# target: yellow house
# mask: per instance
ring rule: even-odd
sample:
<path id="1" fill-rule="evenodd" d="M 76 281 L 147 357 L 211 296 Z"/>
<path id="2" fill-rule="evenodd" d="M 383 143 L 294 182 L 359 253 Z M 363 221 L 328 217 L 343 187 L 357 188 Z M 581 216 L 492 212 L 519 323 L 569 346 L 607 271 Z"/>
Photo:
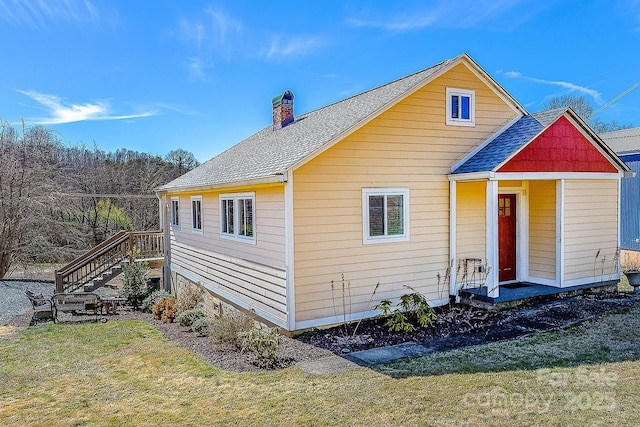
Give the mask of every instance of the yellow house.
<path id="1" fill-rule="evenodd" d="M 294 116 L 294 94 L 288 91 L 273 99 L 273 124 L 156 191 L 162 200 L 166 250 L 167 281 L 177 291 L 190 282 L 208 290 L 207 305 L 212 312 L 225 303 L 254 313 L 267 322 L 292 332 L 375 316 L 374 304 L 387 297 L 395 301 L 403 294 L 416 291 L 426 296 L 433 305 L 443 305 L 467 290 L 495 301 L 513 284 L 543 285 L 554 288 L 572 288 L 620 278 L 617 259 L 620 178 L 628 168 L 572 110 L 559 110 L 531 115 L 466 54 L 306 114 Z"/>

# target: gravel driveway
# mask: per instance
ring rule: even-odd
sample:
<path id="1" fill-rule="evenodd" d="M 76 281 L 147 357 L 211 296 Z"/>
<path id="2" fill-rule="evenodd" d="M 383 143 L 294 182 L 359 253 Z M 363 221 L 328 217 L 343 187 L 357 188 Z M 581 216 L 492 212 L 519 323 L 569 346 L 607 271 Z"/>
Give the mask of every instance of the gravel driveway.
<path id="1" fill-rule="evenodd" d="M 0 325 L 8 323 L 14 316 L 24 314 L 32 308 L 31 304 L 25 294 L 25 290 L 29 290 L 37 294 L 42 293 L 47 299 L 53 295 L 55 287 L 53 283 L 49 282 L 21 281 L 5 280 L 0 280 Z"/>

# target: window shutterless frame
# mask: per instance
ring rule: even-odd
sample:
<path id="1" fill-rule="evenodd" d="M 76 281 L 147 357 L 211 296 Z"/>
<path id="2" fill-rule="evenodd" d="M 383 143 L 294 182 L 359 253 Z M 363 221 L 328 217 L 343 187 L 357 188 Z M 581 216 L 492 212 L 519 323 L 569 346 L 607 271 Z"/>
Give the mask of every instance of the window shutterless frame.
<path id="1" fill-rule="evenodd" d="M 409 229 L 409 188 L 362 188 L 363 236 L 363 244 L 369 244 L 391 242 L 408 241 L 410 236 Z"/>
<path id="2" fill-rule="evenodd" d="M 179 205 L 179 197 L 171 197 L 170 202 L 170 223 L 172 228 L 174 229 L 178 229 L 180 228 Z"/>
<path id="3" fill-rule="evenodd" d="M 471 90 L 450 88 L 446 88 L 446 125 L 463 126 L 475 126 L 475 91 Z"/>
<path id="4" fill-rule="evenodd" d="M 202 203 L 202 196 L 191 196 L 191 206 L 192 228 L 193 233 L 203 233 L 203 226 Z"/>
<path id="5" fill-rule="evenodd" d="M 220 205 L 220 234 L 221 238 L 233 240 L 248 243 L 256 243 L 255 204 L 255 192 L 245 193 L 225 194 L 219 195 Z"/>

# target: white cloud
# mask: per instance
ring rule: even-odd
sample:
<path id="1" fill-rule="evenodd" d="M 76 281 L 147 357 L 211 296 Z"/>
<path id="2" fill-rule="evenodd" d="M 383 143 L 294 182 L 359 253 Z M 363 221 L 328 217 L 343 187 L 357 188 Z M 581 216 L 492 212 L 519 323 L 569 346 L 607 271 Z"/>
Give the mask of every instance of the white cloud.
<path id="1" fill-rule="evenodd" d="M 207 81 L 207 73 L 219 58 L 227 57 L 233 52 L 237 37 L 242 33 L 242 23 L 223 11 L 210 7 L 205 9 L 203 15 L 195 19 L 182 18 L 178 20 L 176 37 L 186 43 L 192 54 L 187 59 L 190 80 Z"/>
<path id="2" fill-rule="evenodd" d="M 46 117 L 31 119 L 36 123 L 44 125 L 55 124 L 60 124 L 84 121 L 109 120 L 121 120 L 152 116 L 157 113 L 148 111 L 140 113 L 120 115 L 112 113 L 110 103 L 103 101 L 99 101 L 91 103 L 79 104 L 70 104 L 66 103 L 58 96 L 31 91 L 16 90 L 23 94 L 40 103 L 43 108 L 47 113 Z"/>
<path id="3" fill-rule="evenodd" d="M 277 35 L 272 37 L 270 46 L 262 51 L 262 56 L 270 59 L 297 56 L 304 56 L 316 49 L 320 48 L 323 44 L 322 38 L 316 37 L 294 36 L 285 36 Z"/>
<path id="4" fill-rule="evenodd" d="M 450 28 L 471 28 L 490 21 L 499 20 L 501 28 L 509 29 L 526 21 L 530 15 L 537 13 L 542 6 L 526 0 L 459 0 L 455 2 L 448 0 L 438 0 L 436 1 L 428 2 L 426 6 L 419 5 L 399 12 L 375 16 L 371 16 L 367 11 L 361 10 L 353 13 L 351 18 L 347 18 L 347 23 L 355 27 L 370 27 L 392 32 L 401 32 L 421 29 L 429 27 Z M 527 6 L 526 11 L 519 7 L 524 4 Z"/>
<path id="5" fill-rule="evenodd" d="M 103 21 L 112 19 L 104 16 L 104 12 L 99 10 L 90 0 L 0 0 L 0 20 L 4 21 L 12 25 L 25 25 L 35 29 L 46 28 L 51 24 L 61 23 L 65 24 L 74 23 L 97 25 Z"/>
<path id="6" fill-rule="evenodd" d="M 555 81 L 553 80 L 548 80 L 525 76 L 521 73 L 517 71 L 510 71 L 502 73 L 509 78 L 516 78 L 536 83 L 561 87 L 570 91 L 571 92 L 578 92 L 591 97 L 599 104 L 602 104 L 602 98 L 600 93 L 596 90 L 583 86 L 578 85 L 573 83 L 560 80 Z"/>
<path id="7" fill-rule="evenodd" d="M 434 24 L 438 18 L 437 12 L 433 11 L 415 15 L 411 14 L 411 15 L 400 14 L 379 20 L 375 19 L 350 18 L 346 21 L 351 25 L 357 27 L 370 27 L 377 28 L 393 32 L 399 32 L 428 27 Z"/>

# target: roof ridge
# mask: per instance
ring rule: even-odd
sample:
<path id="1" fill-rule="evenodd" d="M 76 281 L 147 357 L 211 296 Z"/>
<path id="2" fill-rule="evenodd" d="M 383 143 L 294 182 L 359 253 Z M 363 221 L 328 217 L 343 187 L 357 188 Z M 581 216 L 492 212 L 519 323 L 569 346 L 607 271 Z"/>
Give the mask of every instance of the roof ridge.
<path id="1" fill-rule="evenodd" d="M 384 88 L 422 73 L 444 65 L 449 62 L 453 61 L 459 57 L 451 58 L 444 60 L 439 63 L 392 80 L 392 81 L 382 84 L 347 97 L 322 106 L 301 114 L 301 116 L 305 116 L 315 112 L 358 97 L 377 90 Z"/>

